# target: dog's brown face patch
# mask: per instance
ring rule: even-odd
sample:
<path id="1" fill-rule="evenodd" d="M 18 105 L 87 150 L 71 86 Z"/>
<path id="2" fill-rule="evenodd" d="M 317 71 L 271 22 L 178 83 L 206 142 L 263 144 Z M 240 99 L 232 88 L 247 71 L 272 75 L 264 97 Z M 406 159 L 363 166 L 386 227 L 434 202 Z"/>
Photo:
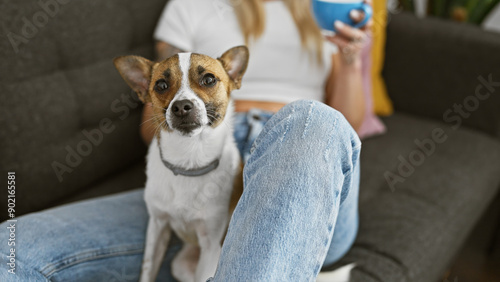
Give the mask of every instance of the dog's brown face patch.
<path id="1" fill-rule="evenodd" d="M 182 77 L 182 72 L 179 65 L 179 55 L 175 55 L 159 63 L 157 63 L 153 66 L 149 88 L 149 93 L 153 107 L 153 120 L 155 124 L 155 128 L 162 126 L 165 130 L 171 131 L 166 121 L 165 114 L 169 105 L 181 87 Z"/>
<path id="2" fill-rule="evenodd" d="M 196 54 L 195 53 L 191 55 L 191 64 L 189 70 L 189 85 L 191 89 L 205 104 L 207 114 L 211 127 L 216 127 L 221 123 L 225 116 L 229 100 L 229 95 L 231 91 L 229 82 L 229 78 L 221 63 L 219 61 L 204 55 Z"/>

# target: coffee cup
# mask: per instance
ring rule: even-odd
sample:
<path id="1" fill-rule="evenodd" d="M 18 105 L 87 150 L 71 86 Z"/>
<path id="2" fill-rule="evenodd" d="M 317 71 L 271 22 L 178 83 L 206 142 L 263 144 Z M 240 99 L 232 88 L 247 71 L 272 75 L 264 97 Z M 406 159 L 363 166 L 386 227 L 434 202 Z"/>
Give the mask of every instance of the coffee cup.
<path id="1" fill-rule="evenodd" d="M 312 0 L 312 11 L 318 25 L 322 29 L 332 32 L 336 32 L 334 25 L 334 21 L 338 20 L 346 24 L 356 28 L 360 28 L 367 24 L 373 13 L 371 6 L 365 3 L 361 0 Z M 358 10 L 364 12 L 364 19 L 360 22 L 356 22 L 351 18 L 350 13 L 354 10 Z"/>

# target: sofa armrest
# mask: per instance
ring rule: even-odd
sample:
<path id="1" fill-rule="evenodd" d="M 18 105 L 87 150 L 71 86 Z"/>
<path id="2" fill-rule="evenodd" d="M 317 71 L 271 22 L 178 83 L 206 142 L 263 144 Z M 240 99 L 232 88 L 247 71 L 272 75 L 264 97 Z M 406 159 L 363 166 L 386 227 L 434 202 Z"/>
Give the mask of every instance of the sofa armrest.
<path id="1" fill-rule="evenodd" d="M 485 31 L 478 27 L 466 24 L 460 24 L 435 18 L 420 19 L 408 13 L 404 13 L 391 16 L 387 29 L 386 57 L 383 75 L 385 79 L 389 95 L 393 101 L 395 110 L 436 119 L 446 122 L 455 129 L 463 125 L 482 131 L 500 139 L 500 34 Z"/>

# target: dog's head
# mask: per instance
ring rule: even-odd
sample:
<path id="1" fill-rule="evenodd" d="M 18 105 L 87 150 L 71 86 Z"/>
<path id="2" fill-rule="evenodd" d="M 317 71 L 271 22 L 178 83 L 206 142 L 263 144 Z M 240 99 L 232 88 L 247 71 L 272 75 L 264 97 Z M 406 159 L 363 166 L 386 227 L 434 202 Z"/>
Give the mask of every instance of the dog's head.
<path id="1" fill-rule="evenodd" d="M 138 95 L 144 103 L 151 102 L 153 106 L 153 119 L 155 124 L 170 132 L 177 132 L 186 136 L 193 136 L 199 134 L 206 127 L 216 128 L 224 119 L 229 101 L 229 96 L 232 90 L 240 88 L 242 79 L 247 67 L 249 56 L 248 48 L 244 46 L 239 46 L 226 51 L 219 59 L 214 59 L 208 56 L 194 53 L 180 53 L 157 63 L 138 56 L 126 56 L 115 58 L 114 64 L 126 82 Z"/>

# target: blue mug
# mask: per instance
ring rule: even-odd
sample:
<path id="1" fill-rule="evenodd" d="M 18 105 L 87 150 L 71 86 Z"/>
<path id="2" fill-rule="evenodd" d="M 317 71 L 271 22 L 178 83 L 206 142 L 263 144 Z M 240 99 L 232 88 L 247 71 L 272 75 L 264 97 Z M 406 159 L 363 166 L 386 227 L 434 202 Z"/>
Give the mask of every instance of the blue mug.
<path id="1" fill-rule="evenodd" d="M 317 23 L 321 29 L 335 32 L 334 23 L 337 19 L 338 20 L 348 25 L 358 28 L 363 27 L 371 19 L 373 12 L 371 6 L 365 3 L 361 0 L 312 0 L 312 11 Z M 361 22 L 355 23 L 351 18 L 349 13 L 353 10 L 359 10 L 364 12 L 365 17 Z"/>

